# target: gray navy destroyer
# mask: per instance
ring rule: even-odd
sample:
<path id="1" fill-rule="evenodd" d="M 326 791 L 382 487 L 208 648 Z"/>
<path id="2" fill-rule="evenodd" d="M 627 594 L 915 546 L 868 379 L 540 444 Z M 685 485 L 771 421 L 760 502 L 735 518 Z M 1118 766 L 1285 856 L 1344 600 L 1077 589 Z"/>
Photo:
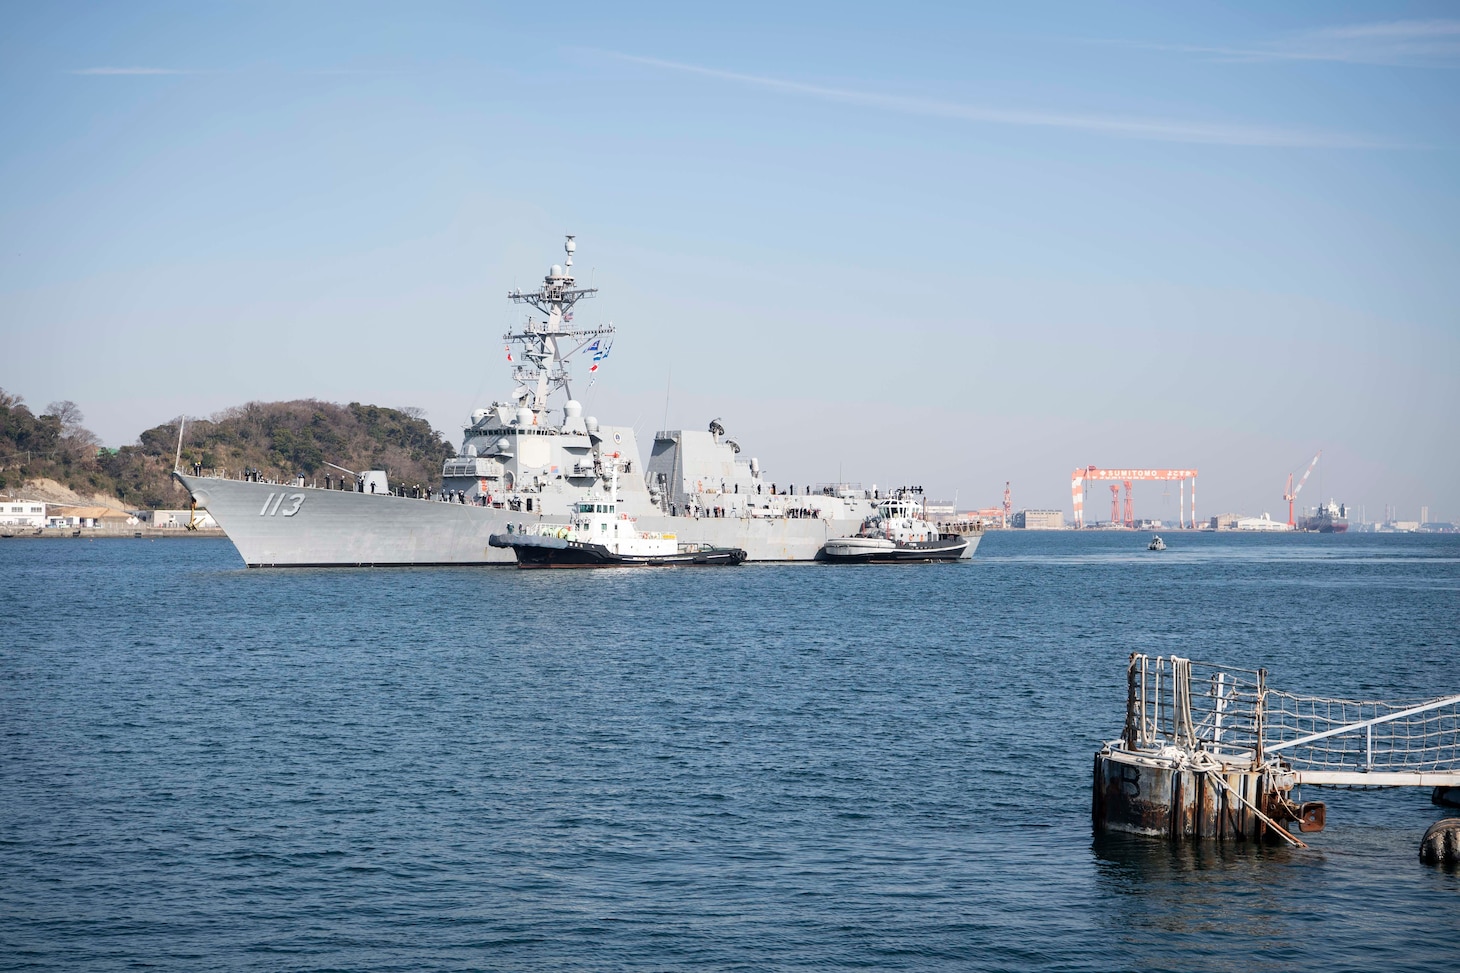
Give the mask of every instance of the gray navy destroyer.
<path id="1" fill-rule="evenodd" d="M 592 358 L 591 371 L 606 355 L 614 334 L 613 326 L 574 328 L 572 307 L 597 289 L 578 287 L 572 274 L 575 238 L 567 236 L 565 264 L 553 266 L 535 293 L 511 292 L 508 299 L 538 312 L 505 336 L 515 386 L 509 398 L 475 410 L 465 430 L 460 454 L 444 463 L 441 490 L 428 499 L 396 495 L 382 470 L 356 474 L 346 490 L 307 486 L 302 476 L 286 484 L 175 472 L 196 505 L 211 513 L 249 567 L 477 565 L 514 563 L 513 550 L 490 544 L 490 536 L 569 522 L 586 494 L 606 491 L 616 478 L 618 510 L 637 520 L 639 530 L 672 534 L 683 543 L 744 550 L 749 561 L 799 561 L 823 558 L 826 541 L 856 533 L 877 511 L 876 493 L 839 484 L 797 494 L 776 491 L 755 458 L 746 459 L 717 418 L 704 430 L 657 431 L 645 462 L 632 427 L 601 424 L 573 397 L 571 367 L 576 357 Z M 981 536 L 974 531 L 962 556 L 971 556 Z"/>

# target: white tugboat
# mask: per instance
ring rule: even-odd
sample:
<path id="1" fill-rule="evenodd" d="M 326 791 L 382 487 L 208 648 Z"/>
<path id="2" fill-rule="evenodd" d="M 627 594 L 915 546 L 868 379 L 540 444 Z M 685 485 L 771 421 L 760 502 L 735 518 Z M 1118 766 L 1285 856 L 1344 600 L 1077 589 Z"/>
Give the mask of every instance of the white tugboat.
<path id="1" fill-rule="evenodd" d="M 917 562 L 957 560 L 963 556 L 970 543 L 967 538 L 957 534 L 945 534 L 925 516 L 922 504 L 914 498 L 911 491 L 900 491 L 894 497 L 881 501 L 874 514 L 866 519 L 856 535 L 828 540 L 823 551 L 825 560 L 836 562 Z"/>
<path id="2" fill-rule="evenodd" d="M 636 520 L 618 509 L 617 475 L 613 475 L 611 491 L 607 496 L 592 491 L 576 505 L 571 522 L 565 525 L 542 523 L 531 524 L 519 531 L 509 524 L 507 534 L 493 534 L 488 541 L 492 547 L 513 549 L 520 568 L 576 568 L 699 565 L 734 566 L 746 561 L 747 551 L 737 548 L 719 548 L 697 542 L 681 542 L 674 533 L 638 531 Z"/>
<path id="3" fill-rule="evenodd" d="M 1163 539 L 1158 535 L 1154 535 L 1148 546 L 1148 550 L 1157 552 L 1166 550 L 1166 545 Z"/>

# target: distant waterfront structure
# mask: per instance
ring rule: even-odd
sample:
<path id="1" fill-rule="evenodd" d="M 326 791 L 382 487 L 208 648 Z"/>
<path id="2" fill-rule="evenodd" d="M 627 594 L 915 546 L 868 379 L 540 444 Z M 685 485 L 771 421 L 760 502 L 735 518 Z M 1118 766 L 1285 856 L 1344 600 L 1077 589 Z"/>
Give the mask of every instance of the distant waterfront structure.
<path id="1" fill-rule="evenodd" d="M 951 500 L 927 500 L 924 504 L 924 510 L 931 517 L 937 519 L 953 519 L 957 513 L 956 502 Z"/>
<path id="2" fill-rule="evenodd" d="M 134 525 L 138 522 L 136 518 L 124 511 L 120 511 L 106 506 L 88 505 L 51 504 L 52 509 L 46 517 L 46 526 L 56 528 L 84 528 L 93 529 L 105 526 L 119 528 L 123 525 Z"/>
<path id="3" fill-rule="evenodd" d="M 186 509 L 180 510 L 156 510 L 151 512 L 151 525 L 155 528 L 186 528 L 193 516 L 193 512 Z M 219 527 L 215 519 L 205 510 L 200 509 L 196 512 L 198 528 L 213 529 Z"/>
<path id="4" fill-rule="evenodd" d="M 1092 465 L 1072 472 L 1071 487 L 1075 530 L 1083 528 L 1087 522 L 1084 513 L 1086 485 L 1098 481 L 1110 481 L 1111 497 L 1110 526 L 1137 527 L 1131 485 L 1136 481 L 1179 481 L 1178 526 L 1184 530 L 1189 522 L 1193 528 L 1198 524 L 1196 510 L 1196 469 L 1159 469 L 1137 468 L 1103 469 Z M 1125 491 L 1124 512 L 1122 516 L 1119 500 L 1119 490 L 1122 483 Z M 1190 508 L 1186 503 L 1188 479 L 1190 483 Z"/>
<path id="5" fill-rule="evenodd" d="M 1013 516 L 1011 526 L 1018 529 L 1060 530 L 1065 528 L 1063 511 L 1047 509 L 1027 509 L 1016 512 Z"/>
<path id="6" fill-rule="evenodd" d="M 1238 513 L 1229 512 L 1216 515 L 1210 518 L 1209 525 L 1212 530 L 1231 530 L 1238 529 L 1238 523 L 1242 519 L 1242 515 Z"/>
<path id="7" fill-rule="evenodd" d="M 1274 521 L 1269 512 L 1264 512 L 1258 517 L 1249 517 L 1238 519 L 1236 526 L 1236 530 L 1251 531 L 1287 531 L 1291 529 L 1288 524 L 1282 521 Z"/>
<path id="8" fill-rule="evenodd" d="M 42 501 L 19 498 L 0 498 L 0 525 L 39 528 L 46 526 L 46 504 Z"/>

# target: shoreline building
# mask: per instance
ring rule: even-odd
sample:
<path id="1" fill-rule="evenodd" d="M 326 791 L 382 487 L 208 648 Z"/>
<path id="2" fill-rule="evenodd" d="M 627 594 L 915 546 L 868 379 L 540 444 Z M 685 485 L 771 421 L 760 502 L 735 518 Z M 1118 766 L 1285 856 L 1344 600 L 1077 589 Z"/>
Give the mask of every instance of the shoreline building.
<path id="1" fill-rule="evenodd" d="M 1273 520 L 1268 512 L 1264 512 L 1258 517 L 1250 517 L 1238 519 L 1235 529 L 1245 531 L 1287 531 L 1292 529 L 1286 522 Z"/>
<path id="2" fill-rule="evenodd" d="M 0 497 L 0 525 L 35 528 L 42 528 L 46 526 L 46 505 L 43 501 L 12 497 Z"/>

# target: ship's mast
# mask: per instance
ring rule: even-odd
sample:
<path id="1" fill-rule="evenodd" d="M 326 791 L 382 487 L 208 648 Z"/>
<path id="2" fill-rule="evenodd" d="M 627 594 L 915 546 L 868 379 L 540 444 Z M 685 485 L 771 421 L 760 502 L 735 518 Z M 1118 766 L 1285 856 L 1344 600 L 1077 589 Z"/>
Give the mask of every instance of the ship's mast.
<path id="1" fill-rule="evenodd" d="M 567 255 L 564 265 L 551 268 L 538 292 L 526 293 L 514 290 L 507 295 L 515 303 L 525 303 L 547 316 L 540 322 L 529 316 L 521 331 L 506 333 L 503 340 L 520 345 L 522 360 L 513 368 L 513 379 L 520 384 L 515 394 L 520 405 L 528 405 L 535 412 L 545 409 L 552 393 L 561 387 L 570 397 L 568 361 L 594 339 L 614 333 L 612 325 L 590 329 L 575 329 L 569 326 L 573 307 L 581 298 L 596 296 L 597 288 L 576 288 L 571 271 L 576 246 L 574 235 L 567 235 L 564 249 Z"/>

